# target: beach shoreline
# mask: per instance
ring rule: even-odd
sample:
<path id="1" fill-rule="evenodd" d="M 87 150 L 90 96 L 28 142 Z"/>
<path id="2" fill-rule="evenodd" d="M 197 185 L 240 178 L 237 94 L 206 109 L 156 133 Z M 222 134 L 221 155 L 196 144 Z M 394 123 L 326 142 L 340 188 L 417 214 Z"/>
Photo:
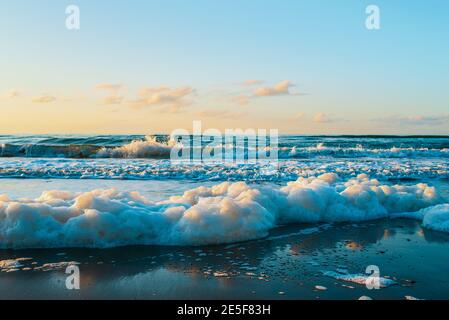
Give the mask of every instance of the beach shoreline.
<path id="1" fill-rule="evenodd" d="M 14 272 L 0 272 L 0 299 L 139 299 L 162 300 L 179 299 L 188 300 L 197 299 L 228 300 L 249 299 L 354 300 L 366 295 L 374 299 L 443 299 L 449 297 L 449 283 L 443 269 L 449 262 L 449 235 L 424 229 L 415 221 L 399 219 L 384 219 L 372 222 L 314 226 L 298 225 L 278 228 L 272 232 L 268 238 L 230 245 L 199 247 L 164 247 L 146 246 L 118 248 L 102 250 L 84 249 L 0 250 L 0 260 L 8 259 L 31 258 L 22 262 L 20 268 Z M 379 267 L 381 277 L 395 281 L 394 285 L 376 290 L 368 290 L 366 286 L 349 281 L 335 279 L 324 272 L 332 272 L 354 274 L 363 274 L 369 265 L 375 265 Z M 68 262 L 76 262 L 80 268 L 81 290 L 68 290 L 65 285 L 67 275 L 64 270 Z"/>

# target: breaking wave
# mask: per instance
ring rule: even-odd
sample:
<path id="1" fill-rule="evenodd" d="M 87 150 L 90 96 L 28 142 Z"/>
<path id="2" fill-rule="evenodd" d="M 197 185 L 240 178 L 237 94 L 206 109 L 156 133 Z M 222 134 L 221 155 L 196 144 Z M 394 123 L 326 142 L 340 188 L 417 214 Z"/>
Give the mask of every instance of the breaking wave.
<path id="1" fill-rule="evenodd" d="M 10 136 L 4 137 L 0 136 L 0 157 L 60 158 L 73 158 L 77 159 L 92 158 L 161 159 L 168 159 L 175 142 L 171 140 L 169 136 L 101 136 L 79 137 L 41 137 L 37 136 L 25 137 Z M 318 157 L 345 158 L 449 158 L 449 137 L 410 138 L 400 137 L 317 137 L 291 136 L 281 136 L 279 140 L 279 146 L 274 148 L 262 148 L 264 153 L 268 150 L 277 152 L 280 159 L 310 159 Z M 228 150 L 232 149 L 243 154 L 248 151 L 243 146 L 239 146 L 224 144 L 216 148 Z M 198 148 L 208 149 L 207 142 L 202 141 Z"/>
<path id="2" fill-rule="evenodd" d="M 95 154 L 94 156 L 98 158 L 133 158 L 131 159 L 140 158 L 169 158 L 172 148 L 175 144 L 175 142 L 171 140 L 165 142 L 160 142 L 154 137 L 149 136 L 144 139 L 146 140 L 135 140 L 128 144 L 119 147 L 113 148 L 106 148 L 104 147 Z"/>
<path id="3" fill-rule="evenodd" d="M 287 182 L 303 177 L 318 176 L 325 173 L 335 172 L 342 178 L 348 179 L 363 173 L 381 180 L 408 180 L 449 179 L 449 159 L 340 159 L 280 160 L 275 167 L 271 162 L 251 164 L 228 164 L 224 163 L 208 164 L 173 164 L 170 160 L 162 159 L 66 159 L 5 158 L 0 160 L 0 178 L 41 179 L 81 179 L 130 180 L 177 180 L 206 181 Z"/>
<path id="4" fill-rule="evenodd" d="M 170 245 L 189 246 L 221 244 L 264 238 L 269 235 L 270 230 L 283 224 L 302 223 L 364 221 L 401 215 L 407 217 L 423 219 L 424 225 L 435 230 L 449 232 L 449 208 L 435 188 L 424 184 L 408 186 L 382 184 L 377 180 L 364 175 L 344 181 L 332 172 L 317 177 L 301 178 L 282 187 L 268 186 L 250 186 L 243 182 L 226 182 L 210 188 L 200 187 L 160 202 L 153 202 L 136 192 L 120 192 L 116 190 L 94 190 L 90 192 L 72 194 L 64 191 L 45 191 L 39 198 L 32 200 L 23 199 L 13 200 L 6 195 L 0 196 L 0 248 L 31 248 L 80 247 L 103 248 L 130 245 Z"/>

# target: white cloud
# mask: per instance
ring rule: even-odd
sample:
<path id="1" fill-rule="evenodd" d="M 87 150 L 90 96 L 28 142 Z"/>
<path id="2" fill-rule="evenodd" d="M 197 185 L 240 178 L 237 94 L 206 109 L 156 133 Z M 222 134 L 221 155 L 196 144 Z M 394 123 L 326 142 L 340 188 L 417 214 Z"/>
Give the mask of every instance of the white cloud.
<path id="1" fill-rule="evenodd" d="M 115 95 L 112 95 L 104 97 L 102 103 L 105 105 L 115 105 L 120 104 L 124 101 L 124 97 Z"/>
<path id="2" fill-rule="evenodd" d="M 231 101 L 238 104 L 242 106 L 247 105 L 251 102 L 252 99 L 265 97 L 280 96 L 294 96 L 301 95 L 298 93 L 291 93 L 290 89 L 296 86 L 289 80 L 284 80 L 272 86 L 265 86 L 259 87 L 255 89 L 249 89 L 234 95 L 230 100 Z M 258 80 L 247 80 L 240 84 L 246 87 L 253 87 L 264 83 L 264 81 Z"/>
<path id="3" fill-rule="evenodd" d="M 38 96 L 33 98 L 32 101 L 33 103 L 46 104 L 51 103 L 55 101 L 56 101 L 56 97 L 52 96 L 53 95 L 43 94 L 45 95 Z"/>
<path id="4" fill-rule="evenodd" d="M 115 105 L 120 104 L 124 101 L 124 97 L 118 93 L 125 87 L 121 84 L 106 83 L 102 83 L 95 86 L 95 89 L 102 91 L 105 91 L 109 94 L 103 98 L 102 103 L 102 104 L 107 105 Z"/>
<path id="5" fill-rule="evenodd" d="M 259 85 L 263 83 L 264 82 L 260 80 L 250 79 L 251 80 L 247 80 L 243 82 L 243 85 L 246 86 L 250 86 Z"/>
<path id="6" fill-rule="evenodd" d="M 275 96 L 284 95 L 289 95 L 291 94 L 289 89 L 294 86 L 289 80 L 284 80 L 275 85 L 271 87 L 263 87 L 257 88 L 254 92 L 254 96 L 259 97 Z"/>
<path id="7" fill-rule="evenodd" d="M 196 112 L 196 116 L 200 117 L 211 118 L 231 119 L 241 118 L 241 117 L 247 115 L 244 113 L 237 113 L 231 112 L 227 110 L 204 110 L 197 113 Z"/>
<path id="8" fill-rule="evenodd" d="M 171 88 L 167 87 L 147 88 L 140 90 L 137 100 L 129 102 L 133 107 L 157 106 L 167 106 L 174 110 L 178 110 L 183 107 L 191 103 L 190 98 L 194 92 L 193 88 L 186 86 L 187 87 Z"/>
<path id="9" fill-rule="evenodd" d="M 248 105 L 250 102 L 250 97 L 248 95 L 244 94 L 240 94 L 240 95 L 235 96 L 231 98 L 231 101 L 238 104 L 242 106 Z"/>
<path id="10" fill-rule="evenodd" d="M 328 115 L 324 113 L 320 112 L 321 113 L 318 113 L 314 116 L 313 121 L 316 123 L 328 123 L 333 121 L 334 120 L 330 119 L 329 115 Z"/>
<path id="11" fill-rule="evenodd" d="M 306 114 L 303 112 L 298 112 L 298 113 L 294 115 L 294 119 L 299 120 L 301 120 L 305 118 Z"/>
<path id="12" fill-rule="evenodd" d="M 94 87 L 99 90 L 106 90 L 116 92 L 120 90 L 124 87 L 122 84 L 121 84 L 103 83 L 99 84 Z"/>
<path id="13" fill-rule="evenodd" d="M 18 98 L 20 96 L 20 92 L 17 90 L 12 90 L 8 92 L 4 95 L 6 97 L 4 98 L 11 99 Z"/>

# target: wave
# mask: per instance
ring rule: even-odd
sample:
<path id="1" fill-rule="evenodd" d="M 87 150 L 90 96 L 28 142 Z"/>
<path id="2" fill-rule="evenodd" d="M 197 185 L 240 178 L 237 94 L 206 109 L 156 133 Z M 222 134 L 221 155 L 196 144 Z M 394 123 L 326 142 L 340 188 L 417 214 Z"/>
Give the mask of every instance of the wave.
<path id="1" fill-rule="evenodd" d="M 302 148 L 294 147 L 290 149 L 288 148 L 284 148 L 280 150 L 280 158 L 307 158 L 321 156 L 326 156 L 338 158 L 357 158 L 361 157 L 382 158 L 415 158 L 426 157 L 445 158 L 449 157 L 449 149 L 447 148 L 440 149 L 405 147 L 377 148 L 366 148 L 361 145 L 354 147 L 327 147 L 322 143 L 320 143 L 312 147 Z"/>
<path id="2" fill-rule="evenodd" d="M 52 137 L 42 136 L 0 138 L 0 157 L 60 158 L 74 158 L 78 159 L 89 158 L 169 159 L 173 147 L 177 144 L 167 136 L 103 136 L 81 137 Z M 319 157 L 342 158 L 363 158 L 367 157 L 376 158 L 449 158 L 449 143 L 447 138 L 429 138 L 425 139 L 397 138 L 371 138 L 361 137 L 357 138 L 341 137 L 299 137 L 281 136 L 279 146 L 271 148 L 264 148 L 258 152 L 264 154 L 268 151 L 277 152 L 280 159 L 309 159 Z M 250 150 L 236 144 L 222 145 L 214 148 L 210 147 L 203 141 L 198 148 L 206 151 L 217 150 L 235 151 L 241 156 L 247 155 Z M 190 148 L 190 145 L 183 148 Z"/>
<path id="3" fill-rule="evenodd" d="M 98 158 L 164 158 L 168 159 L 170 157 L 171 151 L 175 143 L 172 139 L 166 142 L 159 142 L 155 137 L 149 136 L 142 140 L 135 140 L 130 143 L 123 146 L 118 147 L 114 148 L 106 148 L 104 147 L 92 156 Z"/>
<path id="4" fill-rule="evenodd" d="M 144 139 L 137 139 L 119 146 L 113 145 L 103 145 L 107 142 L 104 138 L 76 139 L 72 138 L 42 139 L 37 142 L 20 144 L 4 143 L 0 145 L 0 157 L 18 157 L 41 158 L 74 158 L 78 159 L 87 158 L 169 158 L 171 149 L 171 142 L 159 142 L 155 136 L 149 136 Z M 108 143 L 118 143 L 123 140 L 114 139 Z M 92 144 L 85 144 L 88 142 Z"/>
<path id="5" fill-rule="evenodd" d="M 17 145 L 15 144 L 0 144 L 0 157 L 16 157 L 39 158 L 77 158 L 79 159 L 92 157 L 103 148 L 91 145 L 52 145 L 30 144 Z"/>
<path id="6" fill-rule="evenodd" d="M 207 181 L 286 182 L 303 177 L 317 176 L 331 172 L 338 173 L 340 177 L 346 179 L 354 177 L 360 174 L 367 174 L 374 178 L 382 180 L 408 180 L 449 179 L 449 159 L 341 159 L 337 160 L 324 158 L 280 160 L 276 165 L 271 162 L 238 165 L 225 163 L 207 164 L 176 164 L 164 159 L 59 159 L 9 158 L 0 160 L 0 178 L 43 179 L 92 179 L 149 180 L 169 180 L 173 179 L 182 180 Z"/>
<path id="7" fill-rule="evenodd" d="M 268 186 L 252 187 L 243 182 L 232 183 L 226 182 L 209 188 L 200 187 L 160 202 L 153 202 L 136 192 L 121 192 L 117 190 L 97 190 L 75 194 L 58 190 L 45 192 L 39 198 L 32 200 L 12 200 L 6 195 L 0 196 L 0 247 L 4 249 L 72 247 L 104 248 L 131 245 L 198 246 L 231 243 L 267 237 L 272 229 L 280 225 L 295 223 L 304 223 L 362 221 L 384 218 L 400 213 L 419 212 L 433 222 L 426 224 L 437 230 L 447 231 L 449 205 L 441 206 L 444 202 L 435 188 L 424 184 L 410 186 L 398 185 L 387 185 L 363 175 L 342 182 L 336 174 L 328 173 L 318 177 L 301 178 L 282 187 Z"/>

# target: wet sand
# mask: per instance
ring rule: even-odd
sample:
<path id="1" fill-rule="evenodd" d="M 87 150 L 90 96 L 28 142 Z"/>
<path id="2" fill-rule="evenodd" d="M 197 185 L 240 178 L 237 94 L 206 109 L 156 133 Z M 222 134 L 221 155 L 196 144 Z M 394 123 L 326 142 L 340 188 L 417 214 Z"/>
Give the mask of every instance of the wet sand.
<path id="1" fill-rule="evenodd" d="M 230 245 L 195 248 L 189 247 L 129 247 L 104 250 L 83 249 L 27 250 L 0 250 L 0 260 L 23 258 L 32 259 L 20 261 L 20 267 L 0 271 L 0 299 L 358 299 L 362 296 L 368 296 L 374 299 L 403 299 L 407 296 L 422 299 L 449 299 L 449 277 L 446 272 L 449 261 L 449 235 L 422 229 L 416 221 L 399 220 L 382 220 L 369 223 L 313 226 L 299 225 L 276 229 L 267 239 Z M 349 274 L 364 274 L 368 265 L 378 265 L 381 276 L 395 281 L 396 285 L 376 290 L 368 290 L 365 285 L 339 280 L 326 276 L 322 272 L 347 270 Z M 67 290 L 65 284 L 66 278 L 64 262 L 78 262 L 81 274 L 81 290 Z M 63 263 L 59 265 L 45 265 L 49 263 Z"/>

